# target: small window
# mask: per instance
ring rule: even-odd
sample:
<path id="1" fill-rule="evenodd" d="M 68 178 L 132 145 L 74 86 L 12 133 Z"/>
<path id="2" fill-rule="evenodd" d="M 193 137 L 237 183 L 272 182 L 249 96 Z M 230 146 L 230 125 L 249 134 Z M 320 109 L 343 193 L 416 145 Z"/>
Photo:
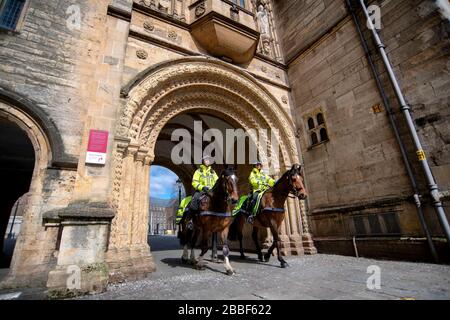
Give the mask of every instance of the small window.
<path id="1" fill-rule="evenodd" d="M 317 121 L 318 125 L 320 125 L 324 124 L 324 118 L 322 113 L 319 113 L 317 116 Z"/>
<path id="2" fill-rule="evenodd" d="M 318 111 L 313 114 L 310 114 L 307 119 L 307 124 L 308 134 L 310 138 L 310 143 L 311 143 L 310 147 L 329 141 L 329 137 L 327 129 L 323 112 Z"/>
<path id="3" fill-rule="evenodd" d="M 26 1 L 27 0 L 0 0 L 0 28 L 11 30 L 16 30 L 22 14 Z"/>
<path id="4" fill-rule="evenodd" d="M 308 126 L 309 130 L 315 129 L 313 128 L 315 127 L 314 120 L 312 118 L 309 118 L 308 121 Z"/>
<path id="5" fill-rule="evenodd" d="M 245 0 L 231 0 L 232 2 L 243 8 L 245 8 Z"/>
<path id="6" fill-rule="evenodd" d="M 320 128 L 320 138 L 321 142 L 327 141 L 328 140 L 328 136 L 326 128 L 322 128 L 321 130 Z"/>
<path id="7" fill-rule="evenodd" d="M 318 140 L 317 135 L 314 131 L 311 135 L 311 141 L 312 145 L 314 145 L 318 144 Z"/>

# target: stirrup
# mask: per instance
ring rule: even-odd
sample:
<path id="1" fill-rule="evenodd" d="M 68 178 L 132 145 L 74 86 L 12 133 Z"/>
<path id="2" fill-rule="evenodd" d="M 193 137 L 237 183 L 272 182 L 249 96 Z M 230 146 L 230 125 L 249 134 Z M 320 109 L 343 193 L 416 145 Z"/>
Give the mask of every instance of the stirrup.
<path id="1" fill-rule="evenodd" d="M 189 230 L 193 230 L 194 226 L 192 221 L 188 221 L 186 225 L 186 228 Z"/>
<path id="2" fill-rule="evenodd" d="M 247 218 L 247 222 L 250 224 L 253 224 L 254 222 L 254 216 L 253 215 L 249 215 Z"/>

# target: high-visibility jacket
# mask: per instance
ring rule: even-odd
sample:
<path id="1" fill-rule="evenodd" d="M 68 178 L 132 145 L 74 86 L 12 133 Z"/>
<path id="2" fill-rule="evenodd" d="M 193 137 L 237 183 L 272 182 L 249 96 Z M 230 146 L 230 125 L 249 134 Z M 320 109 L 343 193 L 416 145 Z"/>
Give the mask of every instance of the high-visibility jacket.
<path id="1" fill-rule="evenodd" d="M 211 166 L 207 167 L 204 165 L 200 165 L 199 169 L 196 170 L 193 177 L 192 185 L 194 189 L 198 191 L 202 191 L 204 187 L 207 187 L 211 189 L 215 184 L 218 179 L 218 177 L 214 170 L 210 167 Z"/>
<path id="2" fill-rule="evenodd" d="M 192 196 L 187 196 L 189 197 L 184 198 L 180 203 L 177 213 L 176 220 L 176 224 L 179 224 L 182 218 L 186 208 L 188 206 L 192 199 Z"/>
<path id="3" fill-rule="evenodd" d="M 254 168 L 251 173 L 249 177 L 249 181 L 252 188 L 253 192 L 262 192 L 266 190 L 270 187 L 274 186 L 275 182 L 276 181 L 262 171 L 257 168 Z"/>

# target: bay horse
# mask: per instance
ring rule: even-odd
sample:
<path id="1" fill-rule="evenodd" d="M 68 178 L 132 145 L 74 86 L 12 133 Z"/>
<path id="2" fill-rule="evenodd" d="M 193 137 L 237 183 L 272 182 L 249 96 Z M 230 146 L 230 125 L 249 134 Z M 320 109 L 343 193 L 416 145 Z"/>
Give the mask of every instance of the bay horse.
<path id="1" fill-rule="evenodd" d="M 255 244 L 259 261 L 264 262 L 268 262 L 275 247 L 277 248 L 278 259 L 281 264 L 281 268 L 286 268 L 288 265 L 281 255 L 280 245 L 281 241 L 279 234 L 281 225 L 285 217 L 284 205 L 289 195 L 292 194 L 302 200 L 307 199 L 307 193 L 304 185 L 304 181 L 300 164 L 296 164 L 279 179 L 277 181 L 274 186 L 266 190 L 262 196 L 256 216 L 253 223 L 252 238 Z M 240 254 L 242 259 L 245 259 L 242 241 L 244 225 L 246 221 L 246 216 L 240 211 L 236 216 L 230 230 L 229 240 L 236 240 L 236 235 L 240 245 Z M 258 240 L 258 228 L 269 228 L 273 236 L 273 243 L 266 254 L 263 256 Z"/>
<path id="2" fill-rule="evenodd" d="M 198 212 L 189 212 L 193 225 L 193 230 L 188 229 L 186 219 L 182 219 L 180 225 L 180 242 L 183 247 L 182 263 L 188 262 L 195 265 L 198 270 L 205 270 L 204 256 L 208 250 L 208 241 L 213 233 L 218 233 L 223 244 L 224 265 L 226 270 L 226 275 L 232 275 L 235 273 L 229 262 L 228 232 L 233 220 L 232 212 L 239 199 L 237 184 L 237 178 L 233 169 L 227 168 L 222 172 L 214 186 L 205 196 L 201 198 Z M 200 241 L 201 253 L 197 261 L 195 258 L 194 248 L 200 236 Z M 188 252 L 188 245 L 191 249 L 191 255 L 189 261 L 187 260 Z"/>

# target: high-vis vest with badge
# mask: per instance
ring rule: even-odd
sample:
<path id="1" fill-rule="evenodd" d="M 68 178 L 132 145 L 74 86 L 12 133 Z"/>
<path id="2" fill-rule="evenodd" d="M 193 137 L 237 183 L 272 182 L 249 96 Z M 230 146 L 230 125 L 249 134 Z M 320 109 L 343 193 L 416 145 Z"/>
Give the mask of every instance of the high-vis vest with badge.
<path id="1" fill-rule="evenodd" d="M 205 165 L 200 165 L 200 168 L 195 171 L 193 178 L 192 185 L 195 190 L 200 191 L 205 187 L 207 187 L 211 189 L 215 184 L 218 179 L 218 177 L 214 170 L 210 167 L 206 167 Z"/>
<path id="2" fill-rule="evenodd" d="M 254 168 L 251 173 L 249 177 L 249 181 L 251 186 L 253 190 L 253 192 L 261 192 L 266 190 L 270 187 L 272 187 L 275 183 L 274 179 L 273 179 L 262 171 L 256 168 Z"/>

